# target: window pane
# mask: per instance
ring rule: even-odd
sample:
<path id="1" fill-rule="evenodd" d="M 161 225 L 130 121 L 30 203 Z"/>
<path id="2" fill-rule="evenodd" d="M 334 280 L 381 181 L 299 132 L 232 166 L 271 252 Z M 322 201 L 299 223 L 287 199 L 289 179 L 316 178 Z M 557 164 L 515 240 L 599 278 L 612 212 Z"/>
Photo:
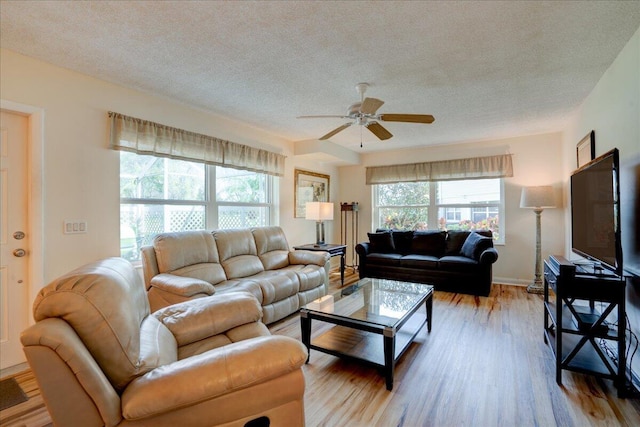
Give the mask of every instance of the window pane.
<path id="1" fill-rule="evenodd" d="M 201 201 L 205 200 L 205 165 L 197 163 L 137 154 L 126 152 L 120 152 L 120 194 L 121 198 L 183 200 L 196 200 Z"/>
<path id="2" fill-rule="evenodd" d="M 243 228 L 269 225 L 269 207 L 243 206 L 220 206 L 218 210 L 218 228 L 222 229 Z"/>
<path id="3" fill-rule="evenodd" d="M 266 175 L 253 172 L 221 167 L 216 167 L 216 200 L 220 202 L 260 203 L 266 203 L 267 199 L 267 187 L 266 183 L 267 179 Z"/>
<path id="4" fill-rule="evenodd" d="M 376 185 L 374 189 L 373 228 L 460 230 L 491 230 L 496 241 L 503 241 L 500 231 L 501 212 L 503 208 L 502 193 L 502 179 L 486 179 L 436 182 L 404 183 Z"/>
<path id="5" fill-rule="evenodd" d="M 378 209 L 379 217 L 377 222 L 378 228 L 416 230 L 424 230 L 428 229 L 428 208 L 424 207 L 394 207 L 392 208 L 382 208 Z"/>
<path id="6" fill-rule="evenodd" d="M 168 194 L 166 198 L 172 200 L 190 200 L 205 201 L 205 164 L 170 159 L 166 159 L 168 172 L 167 178 Z"/>
<path id="7" fill-rule="evenodd" d="M 152 239 L 157 233 L 166 232 L 205 229 L 205 208 L 201 205 L 164 205 L 142 204 L 121 204 L 120 212 L 121 224 L 121 257 L 130 260 L 140 260 L 139 249 L 143 246 L 151 244 Z"/>
<path id="8" fill-rule="evenodd" d="M 378 206 L 395 206 L 418 205 L 429 205 L 429 182 L 418 182 L 412 183 L 408 183 L 402 183 L 378 185 Z"/>
<path id="9" fill-rule="evenodd" d="M 500 203 L 500 179 L 479 179 L 477 180 L 445 181 L 437 182 L 437 192 L 438 204 L 461 204 L 484 203 Z"/>

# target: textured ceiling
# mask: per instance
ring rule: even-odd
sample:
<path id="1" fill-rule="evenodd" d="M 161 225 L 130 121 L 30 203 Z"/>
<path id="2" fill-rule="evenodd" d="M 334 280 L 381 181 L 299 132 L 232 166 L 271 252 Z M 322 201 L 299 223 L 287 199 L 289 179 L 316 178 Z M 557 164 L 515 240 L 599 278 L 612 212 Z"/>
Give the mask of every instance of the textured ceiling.
<path id="1" fill-rule="evenodd" d="M 343 114 L 350 104 L 360 99 L 354 88 L 359 81 L 372 84 L 366 95 L 386 101 L 378 112 L 432 114 L 437 120 L 432 124 L 383 123 L 395 137 L 385 142 L 378 141 L 366 128 L 363 132 L 364 148 L 360 148 L 361 127 L 354 126 L 331 138 L 333 142 L 359 152 L 534 134 L 560 130 L 565 119 L 580 105 L 640 25 L 640 2 L 634 1 L 403 2 L 395 1 L 322 2 L 184 1 L 1 1 L 0 6 L 0 47 L 125 86 L 164 96 L 249 124 L 292 141 L 315 139 L 344 123 L 344 119 L 296 119 L 298 115 Z"/>

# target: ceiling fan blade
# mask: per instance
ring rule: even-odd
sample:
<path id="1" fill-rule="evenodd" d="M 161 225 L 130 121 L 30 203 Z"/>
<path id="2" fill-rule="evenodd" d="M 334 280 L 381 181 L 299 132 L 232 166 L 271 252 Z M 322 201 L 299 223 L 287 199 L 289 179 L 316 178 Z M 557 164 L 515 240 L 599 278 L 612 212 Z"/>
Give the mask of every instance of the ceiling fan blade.
<path id="1" fill-rule="evenodd" d="M 375 98 L 365 98 L 362 103 L 360 107 L 360 112 L 364 114 L 375 114 L 375 113 L 384 103 L 385 102 Z"/>
<path id="2" fill-rule="evenodd" d="M 296 117 L 300 119 L 313 118 L 349 118 L 348 116 L 340 115 L 306 115 L 302 116 L 298 116 Z"/>
<path id="3" fill-rule="evenodd" d="M 376 122 L 371 122 L 366 125 L 366 126 L 369 130 L 381 140 L 385 140 L 391 138 L 393 135 L 386 129 L 383 126 Z"/>
<path id="4" fill-rule="evenodd" d="M 349 122 L 333 130 L 320 138 L 318 139 L 321 140 L 326 140 L 330 138 L 336 134 L 347 128 L 353 124 L 352 122 Z"/>
<path id="5" fill-rule="evenodd" d="M 432 115 L 410 114 L 381 114 L 379 117 L 380 120 L 387 121 L 401 122 L 418 123 L 423 123 L 428 124 L 432 123 L 435 119 Z"/>

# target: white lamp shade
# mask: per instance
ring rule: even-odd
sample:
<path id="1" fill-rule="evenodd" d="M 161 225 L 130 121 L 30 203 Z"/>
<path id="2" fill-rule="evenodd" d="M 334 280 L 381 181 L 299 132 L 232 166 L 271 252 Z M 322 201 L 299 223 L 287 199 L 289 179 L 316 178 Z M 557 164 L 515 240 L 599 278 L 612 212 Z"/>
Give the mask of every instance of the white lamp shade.
<path id="1" fill-rule="evenodd" d="M 541 209 L 546 208 L 556 208 L 555 201 L 554 191 L 552 186 L 533 186 L 531 187 L 526 187 L 522 188 L 520 207 L 525 208 Z"/>
<path id="2" fill-rule="evenodd" d="M 333 203 L 327 202 L 306 202 L 306 213 L 305 218 L 308 220 L 322 221 L 323 220 L 333 220 L 334 208 Z"/>

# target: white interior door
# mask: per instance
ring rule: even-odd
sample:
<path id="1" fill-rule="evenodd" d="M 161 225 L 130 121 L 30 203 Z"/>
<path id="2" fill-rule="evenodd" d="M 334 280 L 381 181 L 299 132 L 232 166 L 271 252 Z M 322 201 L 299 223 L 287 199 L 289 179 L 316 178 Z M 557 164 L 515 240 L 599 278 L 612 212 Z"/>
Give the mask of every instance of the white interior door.
<path id="1" fill-rule="evenodd" d="M 29 280 L 28 275 L 29 238 L 27 234 L 28 220 L 27 155 L 28 131 L 28 117 L 3 110 L 0 113 L 0 260 L 0 370 L 26 361 L 19 338 L 21 331 L 27 327 L 29 314 L 28 303 Z"/>

